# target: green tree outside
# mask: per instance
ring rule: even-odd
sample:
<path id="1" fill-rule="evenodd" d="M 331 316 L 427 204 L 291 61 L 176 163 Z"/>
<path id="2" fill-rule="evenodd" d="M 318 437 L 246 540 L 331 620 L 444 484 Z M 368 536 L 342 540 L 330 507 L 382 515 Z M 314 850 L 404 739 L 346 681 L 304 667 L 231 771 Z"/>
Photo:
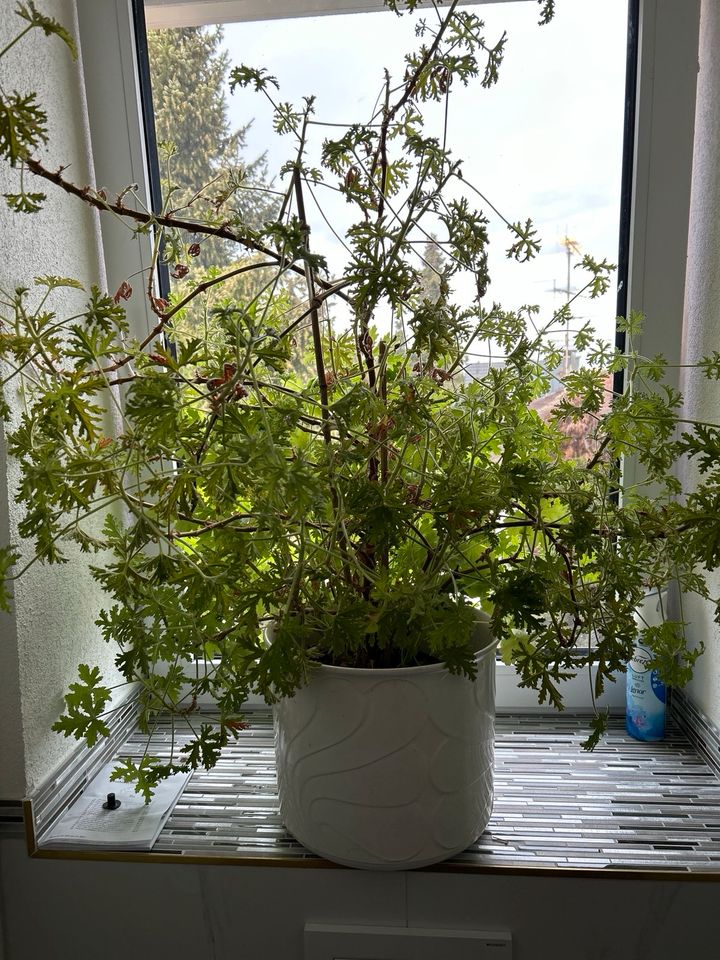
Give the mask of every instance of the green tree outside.
<path id="1" fill-rule="evenodd" d="M 148 42 L 155 123 L 160 155 L 163 196 L 173 209 L 195 219 L 227 223 L 229 213 L 235 226 L 256 229 L 276 216 L 279 199 L 269 178 L 265 154 L 249 160 L 246 155 L 247 133 L 253 119 L 234 131 L 230 125 L 227 95 L 230 58 L 223 46 L 224 32 L 220 26 L 213 28 L 184 28 L 149 31 Z M 212 311 L 235 304 L 251 304 L 258 296 L 261 310 L 266 308 L 269 294 L 263 292 L 270 275 L 264 269 L 242 273 L 198 296 L 178 317 L 174 327 L 174 338 L 179 341 L 199 334 L 205 336 L 216 328 L 219 339 L 222 335 Z M 255 255 L 238 257 L 238 249 L 226 241 L 199 235 L 198 243 L 168 248 L 173 295 L 180 300 L 198 283 L 261 259 Z M 267 313 L 280 314 L 289 322 L 301 311 L 306 298 L 303 282 L 286 275 Z M 308 370 L 304 357 L 309 345 L 306 326 L 297 328 L 293 366 L 302 378 Z M 198 195 L 198 185 L 206 186 Z"/>
<path id="2" fill-rule="evenodd" d="M 160 150 L 164 194 L 174 209 L 190 204 L 187 214 L 212 220 L 216 214 L 217 199 L 235 187 L 232 208 L 239 221 L 255 228 L 275 213 L 272 194 L 262 193 L 262 187 L 269 187 L 265 154 L 248 161 L 244 154 L 249 123 L 236 130 L 231 130 L 226 93 L 230 58 L 223 48 L 223 27 L 210 28 L 189 28 L 149 31 L 148 41 L 156 132 Z M 204 267 L 227 265 L 234 259 L 235 251 L 224 241 L 205 239 L 194 262 Z M 198 185 L 207 185 L 201 195 L 197 196 Z M 222 215 L 227 219 L 227 205 Z"/>

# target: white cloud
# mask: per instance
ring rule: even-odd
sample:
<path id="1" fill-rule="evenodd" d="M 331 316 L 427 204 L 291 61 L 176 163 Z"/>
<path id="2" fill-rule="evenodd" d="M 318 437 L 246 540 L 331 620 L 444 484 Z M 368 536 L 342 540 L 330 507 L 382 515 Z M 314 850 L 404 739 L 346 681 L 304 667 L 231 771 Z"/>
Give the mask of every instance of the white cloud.
<path id="1" fill-rule="evenodd" d="M 523 268 L 504 259 L 509 237 L 502 226 L 493 226 L 491 263 L 494 277 L 488 296 L 511 307 L 534 301 L 550 312 L 561 303 L 551 289 L 566 284 L 567 257 L 558 244 L 566 231 L 594 256 L 616 262 L 624 97 L 627 0 L 577 0 L 560 6 L 554 22 L 539 29 L 535 3 L 491 3 L 478 12 L 486 19 L 486 36 L 493 42 L 506 28 L 510 39 L 498 86 L 486 92 L 477 85 L 454 92 L 449 120 L 449 140 L 456 156 L 467 157 L 462 170 L 511 221 L 533 217 L 544 241 L 544 254 Z M 403 76 L 402 53 L 416 44 L 413 18 L 382 13 L 231 25 L 226 28 L 226 44 L 233 62 L 267 67 L 281 82 L 280 98 L 298 103 L 305 94 L 317 93 L 316 119 L 334 122 L 364 121 L 372 110 L 386 63 L 397 81 Z M 258 97 L 244 91 L 232 97 L 232 120 L 238 125 L 255 116 L 249 139 L 249 153 L 269 149 L 271 168 L 277 169 L 293 152 L 295 144 L 272 134 L 270 115 Z M 579 309 L 611 337 L 615 314 L 614 293 L 599 302 L 583 302 Z M 340 269 L 341 248 L 309 203 L 315 245 L 324 247 L 336 269 Z M 352 211 L 328 191 L 319 190 L 330 219 L 342 233 Z M 310 161 L 317 162 L 319 143 L 330 128 L 313 127 L 317 143 Z M 436 109 L 430 115 L 439 132 L 442 128 L 442 113 Z M 574 270 L 573 285 L 580 280 Z"/>

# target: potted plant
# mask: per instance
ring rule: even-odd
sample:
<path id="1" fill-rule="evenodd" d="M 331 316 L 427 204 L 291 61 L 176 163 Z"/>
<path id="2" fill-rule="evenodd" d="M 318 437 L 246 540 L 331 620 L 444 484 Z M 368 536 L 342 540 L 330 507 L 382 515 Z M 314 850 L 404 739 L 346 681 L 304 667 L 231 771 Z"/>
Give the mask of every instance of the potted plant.
<path id="1" fill-rule="evenodd" d="M 481 832 L 490 814 L 495 644 L 542 701 L 561 709 L 560 681 L 592 665 L 597 695 L 630 658 L 637 632 L 633 613 L 648 586 L 661 590 L 670 582 L 707 595 L 697 562 L 713 567 L 718 561 L 718 428 L 686 423 L 678 436 L 680 396 L 662 385 L 663 359 L 646 360 L 633 348 L 641 317 L 622 320 L 628 347 L 621 355 L 583 327 L 574 338 L 585 364 L 565 377 L 565 394 L 546 420 L 531 405 L 546 393 L 561 352 L 552 334 L 567 328 L 569 305 L 529 333 L 525 315 L 488 302 L 487 221 L 451 152 L 423 129 L 423 103 L 447 99 L 457 83 L 495 83 L 504 45 L 485 42 L 479 18 L 452 3 L 435 26 L 419 24 L 420 42 L 397 89 L 387 75 L 378 111 L 369 123 L 352 123 L 322 145 L 322 169 L 309 169 L 305 154 L 314 101 L 296 107 L 277 99 L 274 78 L 261 69 L 236 67 L 231 83 L 254 88 L 273 102 L 276 128 L 293 143 L 277 217 L 255 229 L 232 217 L 233 182 L 219 199 L 200 188 L 192 210 L 141 211 L 124 188 L 115 199 L 46 168 L 35 154 L 48 135 L 34 101 L 18 97 L 3 105 L 11 122 L 0 149 L 9 162 L 152 235 L 154 252 L 145 287 L 157 324 L 142 342 L 130 338 L 123 305 L 134 293 L 128 280 L 113 295 L 92 287 L 81 314 L 66 319 L 52 312 L 55 289 L 80 282 L 45 274 L 40 304 L 26 288 L 5 292 L 0 352 L 10 371 L 5 382 L 9 451 L 21 461 L 22 536 L 34 539 L 37 559 L 61 563 L 68 538 L 97 558 L 91 570 L 109 597 L 98 621 L 105 639 L 118 645 L 117 665 L 129 684 L 139 685 L 143 729 L 160 710 L 192 722 L 193 737 L 167 761 L 123 759 L 115 773 L 149 797 L 160 778 L 183 769 L 212 766 L 242 721 L 243 704 L 252 690 L 277 706 L 279 773 L 284 818 L 301 841 L 341 862 L 385 868 L 431 863 L 463 848 Z M 345 239 L 351 252 L 346 276 L 330 278 L 312 240 L 305 204 L 306 187 L 324 177 L 358 213 Z M 97 669 L 83 664 L 55 729 L 93 743 L 108 731 L 103 715 L 111 696 Z M 662 624 L 644 631 L 655 665 L 670 684 L 685 680 L 699 652 L 686 649 L 681 625 Z M 193 277 L 189 267 L 207 237 L 235 243 L 247 258 L 231 270 Z M 471 349 L 484 341 L 500 345 L 507 362 L 478 380 L 462 376 Z M 445 251 L 429 289 L 413 245 L 433 230 Z M 522 263 L 538 251 L 530 221 L 509 223 L 509 256 Z M 682 500 L 672 467 L 683 454 L 696 458 L 704 474 L 698 490 Z M 593 447 L 585 459 L 566 458 L 564 425 L 590 421 Z M 157 297 L 152 280 L 160 258 L 167 260 L 178 283 L 170 299 Z M 592 296 L 605 291 L 611 265 L 583 258 Z M 190 311 L 211 290 L 216 298 L 210 327 L 187 322 Z M 259 279 L 251 294 L 223 300 L 218 290 L 248 273 Z M 620 461 L 635 455 L 645 473 L 644 483 L 624 490 Z M 33 212 L 43 199 L 23 186 L 8 201 L 18 215 Z M 17 11 L 30 25 L 70 38 L 29 3 Z M 291 361 L 300 330 L 307 331 L 309 378 Z M 472 275 L 476 298 L 459 303 L 451 289 L 463 272 Z M 288 302 L 287 278 L 305 283 L 305 303 Z M 217 714 L 190 718 L 199 698 L 210 696 Z M 608 374 L 624 369 L 626 392 L 608 391 Z M 709 357 L 700 372 L 718 377 L 718 357 Z M 600 714 L 587 741 L 591 747 L 604 729 Z M 1 556 L 9 580 L 14 555 L 8 547 Z M 386 0 L 397 14 L 417 3 Z M 106 409 L 115 406 L 116 426 L 107 427 Z M 541 19 L 551 19 L 553 3 L 544 2 Z M 17 388 L 23 391 L 23 411 L 12 400 Z"/>

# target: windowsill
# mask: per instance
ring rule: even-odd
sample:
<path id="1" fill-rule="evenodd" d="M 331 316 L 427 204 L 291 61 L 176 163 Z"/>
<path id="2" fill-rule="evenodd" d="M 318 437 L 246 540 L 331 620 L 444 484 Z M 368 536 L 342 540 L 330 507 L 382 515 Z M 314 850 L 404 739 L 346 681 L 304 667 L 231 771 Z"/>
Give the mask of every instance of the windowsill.
<path id="1" fill-rule="evenodd" d="M 524 713 L 547 714 L 549 707 L 539 705 L 537 692 L 530 688 L 521 688 L 516 668 L 496 659 L 496 692 L 495 701 L 498 713 L 511 713 L 515 711 Z M 585 668 L 573 677 L 559 681 L 557 685 L 567 711 L 590 712 L 591 693 L 594 689 L 595 673 Z M 598 710 L 608 709 L 612 713 L 625 711 L 625 679 L 623 674 L 614 682 L 606 682 L 604 692 L 594 699 Z M 265 702 L 260 694 L 252 693 L 245 702 L 246 708 L 265 708 Z M 210 694 L 201 694 L 197 700 L 198 707 L 213 712 L 214 702 Z M 156 664 L 156 675 L 165 675 L 168 664 Z M 181 695 L 189 702 L 191 691 L 189 685 L 182 689 Z M 219 661 L 208 661 L 208 666 L 213 666 Z"/>
<path id="2" fill-rule="evenodd" d="M 623 717 L 612 717 L 608 734 L 593 753 L 585 753 L 580 745 L 587 732 L 587 714 L 498 714 L 496 735 L 495 804 L 489 827 L 474 845 L 455 859 L 426 869 L 431 871 L 553 873 L 599 876 L 618 875 L 720 879 L 720 781 L 676 722 L 671 722 L 667 739 L 661 743 L 640 744 L 625 733 Z M 196 771 L 151 852 L 43 850 L 30 837 L 31 853 L 37 857 L 184 863 L 223 863 L 270 866 L 335 867 L 305 850 L 285 831 L 280 820 L 276 789 L 272 721 L 269 709 L 254 709 L 251 722 L 212 772 Z M 136 754 L 143 749 L 141 735 L 131 734 L 117 751 L 119 756 Z M 156 733 L 155 750 L 161 754 L 169 747 L 169 725 Z"/>

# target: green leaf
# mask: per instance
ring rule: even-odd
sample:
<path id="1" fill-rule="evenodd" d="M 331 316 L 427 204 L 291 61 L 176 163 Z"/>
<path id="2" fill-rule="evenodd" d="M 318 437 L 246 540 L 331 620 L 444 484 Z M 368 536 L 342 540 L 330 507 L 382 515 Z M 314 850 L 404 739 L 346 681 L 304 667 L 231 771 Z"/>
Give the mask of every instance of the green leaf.
<path id="1" fill-rule="evenodd" d="M 6 612 L 10 612 L 10 601 L 12 596 L 10 590 L 10 583 L 7 578 L 10 571 L 20 558 L 20 554 L 13 548 L 8 546 L 0 547 L 0 609 Z"/>
<path id="2" fill-rule="evenodd" d="M 146 804 L 150 802 L 154 794 L 155 789 L 160 781 L 176 773 L 187 772 L 188 768 L 187 764 L 166 763 L 153 756 L 145 755 L 138 761 L 131 758 L 124 758 L 119 761 L 109 777 L 111 781 L 116 782 L 135 783 L 135 792 L 142 796 Z"/>
<path id="3" fill-rule="evenodd" d="M 686 624 L 682 622 L 666 620 L 659 625 L 647 626 L 641 631 L 640 642 L 648 646 L 652 653 L 651 667 L 657 670 L 662 681 L 669 686 L 683 687 L 691 678 L 694 664 L 704 651 L 704 644 L 699 644 L 695 649 L 688 649 L 684 628 Z"/>
<path id="4" fill-rule="evenodd" d="M 609 709 L 605 709 L 594 716 L 591 721 L 591 732 L 586 739 L 581 745 L 583 749 L 589 752 L 593 751 L 599 743 L 607 728 L 609 720 Z"/>
<path id="5" fill-rule="evenodd" d="M 42 205 L 46 198 L 45 193 L 38 193 L 22 192 L 18 194 L 5 193 L 4 196 L 10 209 L 17 213 L 36 213 L 41 209 Z"/>
<path id="6" fill-rule="evenodd" d="M 506 253 L 507 258 L 513 259 L 517 262 L 522 263 L 526 262 L 534 257 L 540 250 L 540 244 L 537 238 L 537 232 L 531 220 L 527 219 L 524 225 L 519 221 L 510 224 L 508 228 L 517 237 L 514 242 L 508 249 Z"/>
<path id="7" fill-rule="evenodd" d="M 33 283 L 46 287 L 50 290 L 54 290 L 58 288 L 66 287 L 83 290 L 84 286 L 82 282 L 76 279 L 52 275 L 36 276 Z"/>
<path id="8" fill-rule="evenodd" d="M 133 381 L 128 390 L 126 405 L 126 412 L 131 422 L 144 438 L 146 443 L 156 443 L 162 441 L 172 444 L 182 424 L 180 419 L 182 396 L 179 386 L 174 380 L 161 372 L 153 375 L 149 374 Z"/>
<path id="9" fill-rule="evenodd" d="M 282 135 L 296 131 L 302 118 L 302 114 L 293 108 L 292 104 L 288 102 L 278 103 L 276 108 L 273 120 L 273 127 L 276 132 Z"/>
<path id="10" fill-rule="evenodd" d="M 714 351 L 712 354 L 705 357 L 699 361 L 698 365 L 703 371 L 705 376 L 710 379 L 720 380 L 720 352 Z"/>
<path id="11" fill-rule="evenodd" d="M 93 285 L 91 289 L 91 298 L 86 305 L 84 317 L 88 326 L 98 326 L 107 333 L 113 329 L 123 332 L 128 332 L 125 309 L 111 297 L 101 292 L 97 286 Z"/>
<path id="12" fill-rule="evenodd" d="M 638 360 L 636 366 L 636 370 L 638 374 L 654 382 L 660 382 L 664 377 L 667 365 L 667 362 L 663 356 L 659 354 L 649 360 Z"/>
<path id="13" fill-rule="evenodd" d="M 106 722 L 101 718 L 106 706 L 111 698 L 111 690 L 101 684 L 102 677 L 98 667 L 91 668 L 85 664 L 79 664 L 78 671 L 80 682 L 71 684 L 65 697 L 66 711 L 60 719 L 53 724 L 52 729 L 65 735 L 85 740 L 88 746 L 92 747 L 100 737 L 108 737 L 110 732 Z"/>
<path id="14" fill-rule="evenodd" d="M 540 19 L 538 22 L 540 26 L 547 25 L 552 20 L 555 14 L 555 0 L 537 0 L 537 2 L 541 7 Z"/>
<path id="15" fill-rule="evenodd" d="M 252 68 L 245 65 L 241 65 L 232 69 L 229 74 L 230 82 L 230 89 L 232 93 L 239 86 L 244 88 L 252 85 L 257 92 L 266 90 L 267 86 L 272 86 L 279 90 L 279 85 L 276 78 L 270 74 L 265 68 Z"/>
<path id="16" fill-rule="evenodd" d="M 590 298 L 596 298 L 607 292 L 610 286 L 611 276 L 612 272 L 616 269 L 616 266 L 605 259 L 601 261 L 596 261 L 589 255 L 584 255 L 580 264 L 576 264 L 576 269 L 583 269 L 590 273 L 591 277 L 588 286 Z"/>
<path id="17" fill-rule="evenodd" d="M 385 0 L 387 7 L 398 16 L 401 16 L 403 12 L 403 7 L 409 12 L 414 11 L 423 0 Z"/>
<path id="18" fill-rule="evenodd" d="M 56 20 L 38 11 L 33 0 L 28 0 L 24 3 L 19 3 L 15 11 L 17 15 L 24 19 L 33 27 L 42 29 L 47 36 L 54 35 L 60 38 L 68 47 L 73 59 L 77 60 L 77 50 L 75 42 L 70 33 Z"/>
<path id="19" fill-rule="evenodd" d="M 528 639 L 526 634 L 518 630 L 510 630 L 501 640 L 498 646 L 498 652 L 503 663 L 508 666 L 512 664 L 514 658 L 523 648 Z"/>
<path id="20" fill-rule="evenodd" d="M 220 756 L 222 748 L 228 744 L 228 730 L 222 725 L 215 728 L 211 725 L 206 723 L 200 725 L 200 730 L 195 738 L 183 747 L 182 752 L 187 756 L 187 763 L 193 770 L 201 766 L 208 771 L 216 764 Z"/>
<path id="21" fill-rule="evenodd" d="M 6 156 L 13 167 L 20 161 L 25 159 L 33 149 L 48 141 L 46 112 L 38 105 L 36 94 L 32 93 L 24 96 L 14 91 L 7 97 L 0 98 L 0 156 Z"/>
<path id="22" fill-rule="evenodd" d="M 618 317 L 616 321 L 617 330 L 626 333 L 633 338 L 637 338 L 641 334 L 644 323 L 644 315 L 637 311 L 633 310 L 625 317 Z"/>

